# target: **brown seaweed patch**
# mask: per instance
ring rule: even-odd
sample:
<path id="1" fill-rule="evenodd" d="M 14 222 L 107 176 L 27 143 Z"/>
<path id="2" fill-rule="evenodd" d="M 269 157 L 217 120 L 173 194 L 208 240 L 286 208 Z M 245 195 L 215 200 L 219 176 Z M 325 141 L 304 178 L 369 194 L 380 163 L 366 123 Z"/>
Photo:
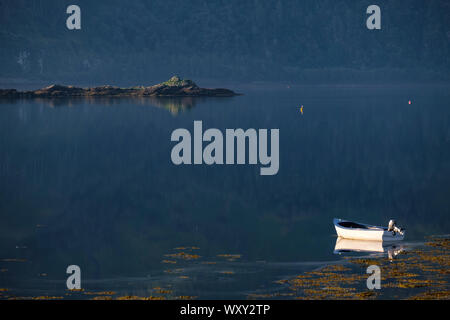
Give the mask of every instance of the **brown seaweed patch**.
<path id="1" fill-rule="evenodd" d="M 342 265 L 328 265 L 330 266 L 326 266 L 320 269 L 320 271 L 325 272 L 335 272 L 340 271 L 338 272 L 350 271 L 351 269 Z"/>
<path id="2" fill-rule="evenodd" d="M 354 264 L 363 265 L 361 266 L 377 265 L 381 265 L 381 261 L 374 259 L 350 259 L 350 262 Z"/>
<path id="3" fill-rule="evenodd" d="M 144 297 L 136 296 L 122 296 L 115 299 L 118 300 L 163 300 L 167 299 L 165 297 L 155 296 Z"/>
<path id="4" fill-rule="evenodd" d="M 399 279 L 397 283 L 390 284 L 386 285 L 389 287 L 404 288 L 417 288 L 433 286 L 436 287 L 445 284 L 445 281 L 428 280 L 414 279 Z"/>
<path id="5" fill-rule="evenodd" d="M 434 247 L 441 248 L 450 249 L 450 239 L 448 238 L 436 238 L 431 241 L 426 243 L 425 244 L 425 245 Z"/>
<path id="6" fill-rule="evenodd" d="M 293 278 L 277 280 L 276 283 L 286 286 L 292 292 L 298 293 L 296 299 L 372 299 L 380 297 L 384 298 L 386 293 L 382 290 L 368 290 L 360 291 L 352 287 L 365 288 L 365 282 L 367 278 L 366 269 L 368 265 L 377 265 L 381 268 L 382 280 L 382 288 L 399 289 L 395 292 L 387 291 L 387 295 L 393 294 L 397 299 L 399 294 L 409 296 L 413 299 L 449 299 L 448 282 L 448 277 L 450 262 L 450 257 L 449 253 L 450 245 L 449 239 L 440 239 L 434 239 L 427 244 L 427 248 L 420 248 L 406 251 L 393 260 L 382 257 L 366 258 L 344 258 L 350 266 L 336 265 L 330 265 L 317 270 L 303 273 Z M 421 288 L 432 288 L 432 290 L 424 293 L 417 292 Z"/>
<path id="7" fill-rule="evenodd" d="M 95 297 L 94 297 L 90 300 L 110 300 L 114 299 L 110 296 L 97 296 Z"/>
<path id="8" fill-rule="evenodd" d="M 36 300 L 56 300 L 63 299 L 63 297 L 61 296 L 37 296 L 39 297 L 34 297 L 31 299 Z"/>
<path id="9" fill-rule="evenodd" d="M 285 279 L 282 279 L 274 281 L 274 283 L 280 284 L 284 284 L 288 283 L 289 280 Z"/>
<path id="10" fill-rule="evenodd" d="M 185 260 L 192 260 L 200 258 L 200 256 L 196 254 L 191 254 L 184 252 L 178 252 L 180 253 L 168 254 L 164 255 L 167 257 L 177 258 Z"/>
<path id="11" fill-rule="evenodd" d="M 413 296 L 408 298 L 408 299 L 413 300 L 449 300 L 450 298 L 450 290 L 444 290 L 440 291 L 432 290 L 431 291 L 427 291 Z"/>
<path id="12" fill-rule="evenodd" d="M 225 274 L 231 275 L 235 273 L 234 271 L 226 270 L 222 271 L 218 271 L 220 272 L 218 273 Z"/>
<path id="13" fill-rule="evenodd" d="M 85 295 L 95 295 L 99 296 L 114 295 L 117 293 L 113 291 L 102 291 L 100 292 L 84 292 Z"/>
<path id="14" fill-rule="evenodd" d="M 296 299 L 312 299 L 316 300 L 321 299 L 349 299 L 354 298 L 355 294 L 355 288 L 333 287 L 325 287 L 323 288 L 317 288 L 305 289 L 303 292 L 305 296 L 296 297 Z"/>
<path id="15" fill-rule="evenodd" d="M 165 289 L 160 288 L 160 289 L 155 290 L 157 293 L 162 294 L 170 294 L 174 291 Z"/>
<path id="16" fill-rule="evenodd" d="M 378 294 L 378 292 L 371 290 L 373 291 L 369 291 L 369 290 L 367 291 L 359 292 L 355 294 L 355 297 L 362 299 L 375 298 Z"/>
<path id="17" fill-rule="evenodd" d="M 164 263 L 169 264 L 176 264 L 177 262 L 173 260 L 163 260 L 160 262 Z"/>
<path id="18" fill-rule="evenodd" d="M 270 299 L 278 297 L 291 297 L 295 295 L 292 293 L 285 293 L 275 292 L 277 293 L 265 294 L 248 294 L 247 297 L 249 299 Z"/>

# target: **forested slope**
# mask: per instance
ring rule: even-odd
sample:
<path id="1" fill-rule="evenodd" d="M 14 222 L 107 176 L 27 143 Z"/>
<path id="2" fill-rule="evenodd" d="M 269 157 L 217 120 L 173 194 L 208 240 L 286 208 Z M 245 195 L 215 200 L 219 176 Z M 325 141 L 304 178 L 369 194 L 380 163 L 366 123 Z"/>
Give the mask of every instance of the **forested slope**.
<path id="1" fill-rule="evenodd" d="M 195 79 L 200 78 L 240 80 L 357 81 L 361 79 L 387 81 L 419 79 L 434 80 L 448 79 L 450 68 L 450 2 L 445 0 L 376 1 L 381 9 L 382 30 L 370 30 L 366 29 L 366 9 L 372 2 L 360 0 L 217 0 L 138 0 L 128 1 L 110 0 L 106 1 L 16 0 L 0 0 L 0 78 L 100 80 L 119 80 L 141 81 L 162 80 L 173 74 Z M 81 8 L 82 30 L 71 31 L 66 28 L 66 7 L 71 4 L 78 4 Z"/>

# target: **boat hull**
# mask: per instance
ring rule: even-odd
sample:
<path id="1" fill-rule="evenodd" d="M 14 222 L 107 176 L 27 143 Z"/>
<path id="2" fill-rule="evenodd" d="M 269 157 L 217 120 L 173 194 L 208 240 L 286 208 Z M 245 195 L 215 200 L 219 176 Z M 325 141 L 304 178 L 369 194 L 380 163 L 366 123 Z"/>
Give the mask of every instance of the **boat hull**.
<path id="1" fill-rule="evenodd" d="M 347 221 L 339 219 L 334 219 L 334 224 L 336 231 L 337 235 L 342 238 L 348 239 L 359 240 L 382 241 L 399 241 L 404 239 L 404 234 L 396 233 L 389 231 L 382 227 L 360 224 L 366 227 L 364 228 L 349 228 L 341 226 L 339 223 Z"/>

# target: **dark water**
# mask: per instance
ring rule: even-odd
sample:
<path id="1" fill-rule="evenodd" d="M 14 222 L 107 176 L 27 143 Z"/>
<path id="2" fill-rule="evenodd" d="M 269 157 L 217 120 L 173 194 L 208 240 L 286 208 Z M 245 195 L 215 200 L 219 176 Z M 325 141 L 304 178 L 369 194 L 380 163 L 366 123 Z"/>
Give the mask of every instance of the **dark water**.
<path id="1" fill-rule="evenodd" d="M 247 294 L 272 290 L 273 281 L 343 257 L 333 254 L 336 238 L 331 218 L 338 217 L 385 226 L 392 216 L 407 229 L 407 241 L 422 241 L 425 236 L 450 233 L 450 92 L 446 86 L 381 87 L 284 87 L 243 86 L 234 88 L 246 95 L 230 98 L 190 99 L 13 101 L 0 101 L 0 270 L 0 286 L 19 296 L 64 295 L 67 265 L 78 264 L 82 271 L 82 287 L 88 290 L 113 290 L 123 295 L 152 295 L 154 287 L 172 288 L 173 296 L 188 295 L 203 298 L 245 298 Z M 193 132 L 193 120 L 203 120 L 203 128 L 280 128 L 280 170 L 276 176 L 259 176 L 259 165 L 197 166 L 174 166 L 170 160 L 171 132 L 177 128 L 186 128 Z M 179 252 L 176 247 L 194 246 L 200 249 L 183 251 L 200 255 L 198 259 L 185 261 L 164 255 Z M 219 254 L 238 254 L 242 256 L 231 261 Z M 174 259 L 175 264 L 161 262 Z M 298 108 L 304 105 L 303 116 Z"/>

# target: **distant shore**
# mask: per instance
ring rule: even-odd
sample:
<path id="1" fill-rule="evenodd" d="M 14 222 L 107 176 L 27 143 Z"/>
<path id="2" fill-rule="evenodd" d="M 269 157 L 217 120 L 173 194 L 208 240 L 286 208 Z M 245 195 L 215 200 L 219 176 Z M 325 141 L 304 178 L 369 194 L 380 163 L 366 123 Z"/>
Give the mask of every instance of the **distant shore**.
<path id="1" fill-rule="evenodd" d="M 221 88 L 210 89 L 198 87 L 192 80 L 183 80 L 176 76 L 165 82 L 148 87 L 140 86 L 125 88 L 107 85 L 96 87 L 83 88 L 74 86 L 57 85 L 53 85 L 40 89 L 28 91 L 19 91 L 16 89 L 0 89 L 0 98 L 54 98 L 77 97 L 144 97 L 146 96 L 157 97 L 227 97 L 239 95 L 232 90 Z"/>

